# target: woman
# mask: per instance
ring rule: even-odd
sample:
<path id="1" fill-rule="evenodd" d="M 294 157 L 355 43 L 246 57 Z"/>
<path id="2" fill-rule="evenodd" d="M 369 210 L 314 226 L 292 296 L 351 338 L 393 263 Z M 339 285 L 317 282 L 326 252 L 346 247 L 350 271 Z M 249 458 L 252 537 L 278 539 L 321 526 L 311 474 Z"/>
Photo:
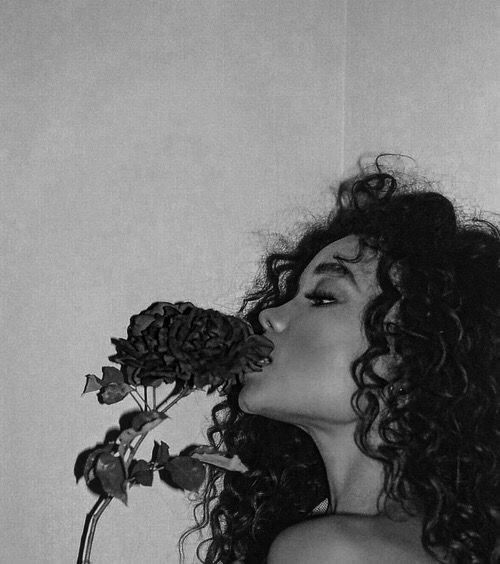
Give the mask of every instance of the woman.
<path id="1" fill-rule="evenodd" d="M 500 562 L 500 400 L 499 343 L 500 233 L 489 221 L 461 217 L 450 201 L 424 184 L 398 182 L 394 176 L 383 172 L 377 163 L 377 171 L 340 188 L 335 209 L 324 219 L 309 226 L 296 243 L 267 256 L 255 290 L 246 297 L 239 313 L 275 344 L 270 363 L 264 362 L 262 372 L 249 373 L 213 411 L 213 424 L 207 433 L 212 444 L 240 457 L 251 472 L 222 474 L 212 468 L 199 510 L 198 525 L 183 535 L 210 525 L 211 537 L 199 546 L 207 549 L 204 563 L 278 564 L 348 562 L 430 562 L 469 563 Z"/>

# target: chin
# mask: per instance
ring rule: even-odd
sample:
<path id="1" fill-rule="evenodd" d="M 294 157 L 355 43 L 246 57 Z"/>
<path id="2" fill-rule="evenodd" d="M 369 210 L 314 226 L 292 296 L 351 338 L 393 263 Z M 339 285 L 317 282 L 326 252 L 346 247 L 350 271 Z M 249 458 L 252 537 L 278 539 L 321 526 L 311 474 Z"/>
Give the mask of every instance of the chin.
<path id="1" fill-rule="evenodd" d="M 240 391 L 238 397 L 238 404 L 241 410 L 246 413 L 251 414 L 256 414 L 254 410 L 255 406 L 251 405 L 255 402 L 252 402 L 252 397 L 253 393 L 249 392 L 248 383 L 245 384 Z"/>
<path id="2" fill-rule="evenodd" d="M 240 392 L 238 398 L 238 403 L 241 410 L 247 414 L 258 415 L 266 418 L 289 423 L 293 423 L 294 417 L 284 412 L 282 403 L 278 400 L 273 402 L 271 394 L 258 390 L 251 389 L 245 385 Z"/>
<path id="3" fill-rule="evenodd" d="M 262 407 L 262 400 L 264 400 L 270 395 L 265 393 L 265 388 L 267 388 L 267 382 L 262 382 L 263 371 L 259 371 L 257 372 L 247 372 L 243 377 L 243 385 L 238 395 L 238 402 L 240 409 L 246 413 L 255 414 L 260 414 L 259 406 Z"/>

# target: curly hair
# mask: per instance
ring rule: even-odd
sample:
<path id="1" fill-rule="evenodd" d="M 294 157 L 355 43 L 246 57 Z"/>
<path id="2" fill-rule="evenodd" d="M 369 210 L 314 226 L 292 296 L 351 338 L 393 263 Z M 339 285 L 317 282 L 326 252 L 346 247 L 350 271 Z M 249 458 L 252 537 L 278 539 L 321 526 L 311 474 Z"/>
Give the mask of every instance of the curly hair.
<path id="1" fill-rule="evenodd" d="M 351 402 L 359 419 L 353 439 L 364 454 L 383 462 L 385 502 L 396 501 L 411 515 L 416 507 L 423 518 L 421 542 L 426 552 L 439 562 L 464 563 L 500 562 L 500 412 L 499 345 L 500 231 L 492 222 L 465 213 L 426 181 L 411 181 L 382 170 L 376 160 L 377 171 L 341 185 L 332 211 L 321 219 L 315 219 L 293 240 L 282 239 L 264 258 L 252 290 L 246 293 L 238 315 L 247 320 L 258 335 L 264 333 L 257 316 L 265 308 L 279 306 L 296 296 L 300 275 L 314 256 L 328 244 L 354 233 L 361 241 L 357 261 L 367 247 L 378 251 L 377 278 L 381 291 L 365 308 L 363 324 L 369 348 L 352 364 L 351 373 L 357 387 Z M 196 525 L 185 531 L 178 542 L 181 556 L 187 535 L 210 526 L 211 536 L 198 545 L 197 556 L 207 564 L 241 562 L 263 564 L 272 542 L 282 530 L 308 517 L 315 505 L 330 496 L 324 463 L 310 435 L 292 425 L 242 411 L 238 404 L 239 384 L 212 411 L 213 422 L 206 433 L 211 444 L 239 457 L 251 469 L 247 474 L 227 473 L 211 467 L 202 493 L 194 509 Z M 391 351 L 397 360 L 391 370 L 392 386 L 399 392 L 388 394 L 388 381 L 374 370 L 377 359 Z M 376 420 L 380 443 L 372 446 L 368 438 Z"/>

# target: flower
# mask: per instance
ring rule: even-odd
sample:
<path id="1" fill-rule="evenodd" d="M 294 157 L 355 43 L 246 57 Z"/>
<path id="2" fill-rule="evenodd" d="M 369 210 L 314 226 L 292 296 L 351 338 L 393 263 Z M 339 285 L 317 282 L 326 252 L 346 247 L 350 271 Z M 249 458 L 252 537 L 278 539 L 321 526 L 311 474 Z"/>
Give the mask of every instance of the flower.
<path id="1" fill-rule="evenodd" d="M 126 339 L 111 338 L 117 352 L 108 359 L 121 365 L 119 369 L 109 366 L 102 367 L 103 378 L 99 378 L 94 374 L 87 374 L 83 394 L 97 391 L 100 402 L 113 405 L 129 395 L 139 404 L 140 412 L 133 417 L 131 427 L 122 430 L 113 444 L 106 444 L 92 449 L 86 458 L 83 472 L 88 488 L 97 480 L 104 493 L 90 514 L 85 526 L 80 552 L 85 556 L 85 562 L 89 562 L 96 522 L 114 496 L 127 505 L 129 484 L 153 485 L 153 471 L 163 469 L 170 484 L 185 490 L 197 490 L 206 478 L 205 464 L 211 464 L 228 471 L 247 472 L 247 468 L 236 454 L 230 457 L 207 445 L 199 445 L 188 455 L 170 456 L 168 445 L 163 442 L 155 447 L 150 461 L 133 458 L 143 438 L 167 418 L 166 411 L 196 388 L 201 389 L 208 385 L 208 394 L 218 389 L 224 394 L 247 370 L 260 371 L 262 367 L 259 361 L 269 356 L 274 346 L 266 337 L 254 334 L 251 326 L 244 320 L 210 309 L 199 308 L 188 302 L 156 302 L 136 315 L 131 317 Z M 175 385 L 171 393 L 157 405 L 155 389 L 149 404 L 146 387 L 143 398 L 134 386 L 140 385 L 156 387 L 164 383 Z M 167 405 L 161 407 L 173 395 L 178 396 Z M 137 400 L 137 394 L 145 406 Z"/>
<path id="2" fill-rule="evenodd" d="M 208 385 L 212 391 L 222 384 L 225 389 L 236 382 L 239 375 L 248 370 L 261 370 L 256 361 L 260 358 L 266 358 L 274 345 L 263 336 L 254 335 L 251 326 L 243 320 L 212 309 L 201 309 L 188 302 L 156 302 L 137 315 L 131 317 L 126 339 L 110 339 L 118 352 L 108 359 L 121 365 L 128 383 L 134 385 L 158 386 L 162 383 L 174 383 L 200 389 Z"/>

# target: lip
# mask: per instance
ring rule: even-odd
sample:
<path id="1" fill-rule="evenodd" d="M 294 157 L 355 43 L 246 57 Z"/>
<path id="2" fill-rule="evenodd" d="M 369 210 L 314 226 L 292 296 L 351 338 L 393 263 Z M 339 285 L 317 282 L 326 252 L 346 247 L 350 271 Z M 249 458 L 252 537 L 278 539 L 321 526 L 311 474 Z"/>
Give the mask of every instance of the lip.
<path id="1" fill-rule="evenodd" d="M 244 385 L 246 381 L 248 376 L 251 376 L 260 374 L 268 367 L 273 363 L 262 365 L 260 370 L 252 370 L 241 374 L 239 378 L 242 385 Z"/>

